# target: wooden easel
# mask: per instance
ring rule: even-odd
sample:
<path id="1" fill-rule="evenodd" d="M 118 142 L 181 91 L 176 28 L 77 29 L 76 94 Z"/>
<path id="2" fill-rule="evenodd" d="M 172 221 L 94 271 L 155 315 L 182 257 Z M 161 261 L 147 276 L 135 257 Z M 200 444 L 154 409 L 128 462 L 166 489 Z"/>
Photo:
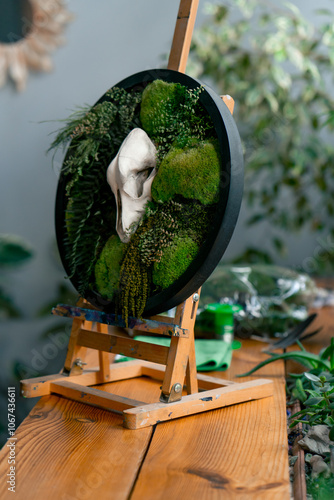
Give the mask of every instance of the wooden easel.
<path id="1" fill-rule="evenodd" d="M 195 356 L 194 327 L 200 290 L 177 307 L 175 317 L 157 316 L 146 319 L 129 318 L 129 328 L 142 332 L 171 337 L 170 347 L 162 346 L 132 339 L 125 334 L 124 324 L 113 315 L 94 310 L 83 300 L 75 307 L 60 305 L 53 310 L 54 314 L 73 318 L 73 323 L 64 368 L 61 373 L 40 378 L 21 381 L 21 392 L 24 397 L 36 397 L 51 394 L 55 394 L 104 409 L 123 413 L 125 428 L 136 429 L 150 426 L 159 422 L 219 408 L 238 403 L 271 396 L 273 392 L 272 381 L 260 379 L 241 383 L 236 383 L 218 378 L 197 374 Z M 181 0 L 168 67 L 181 72 L 185 70 L 199 0 Z M 91 386 L 133 378 L 141 376 L 148 376 L 162 381 L 160 402 L 150 404 L 109 393 Z M 94 349 L 98 351 L 99 359 L 99 368 L 93 368 L 85 363 L 87 349 Z M 129 362 L 112 363 L 111 355 L 120 354 L 137 359 Z M 221 97 L 233 113 L 233 99 L 228 96 Z M 182 396 L 184 384 L 187 392 L 187 396 Z"/>

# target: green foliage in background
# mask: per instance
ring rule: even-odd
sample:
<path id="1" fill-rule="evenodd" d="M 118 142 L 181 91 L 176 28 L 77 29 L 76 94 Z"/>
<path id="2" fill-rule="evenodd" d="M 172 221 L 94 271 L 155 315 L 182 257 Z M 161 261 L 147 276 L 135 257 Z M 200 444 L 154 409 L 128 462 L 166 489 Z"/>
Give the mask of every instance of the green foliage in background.
<path id="1" fill-rule="evenodd" d="M 20 317 L 20 312 L 15 305 L 12 299 L 7 293 L 5 283 L 5 275 L 8 271 L 13 270 L 27 261 L 33 256 L 33 251 L 29 244 L 22 238 L 15 235 L 7 234 L 1 234 L 0 237 L 0 319 L 4 319 Z"/>
<path id="2" fill-rule="evenodd" d="M 248 225 L 257 225 L 266 220 L 270 236 L 270 249 L 263 253 L 263 241 L 256 248 L 248 248 L 241 260 L 248 258 L 270 262 L 278 253 L 285 254 L 286 248 L 281 236 L 283 232 L 292 233 L 305 228 L 330 238 L 334 238 L 334 151 L 333 142 L 329 135 L 334 127 L 334 100 L 330 86 L 334 68 L 334 13 L 326 10 L 317 11 L 313 23 L 306 20 L 294 4 L 288 3 L 280 4 L 262 0 L 236 0 L 232 2 L 223 0 L 216 6 L 212 2 L 207 6 L 211 17 L 193 36 L 191 63 L 188 67 L 189 72 L 194 76 L 214 84 L 220 94 L 231 94 L 236 103 L 234 116 L 243 141 L 246 164 L 245 198 L 251 215 L 248 219 Z M 334 245 L 328 245 L 317 259 L 317 273 L 327 268 L 333 270 L 334 254 Z"/>
<path id="3" fill-rule="evenodd" d="M 289 427 L 294 427 L 297 423 L 301 421 L 311 426 L 318 425 L 327 425 L 329 428 L 329 433 L 330 439 L 334 441 L 334 337 L 332 337 L 330 345 L 320 351 L 318 355 L 307 351 L 299 340 L 295 341 L 300 348 L 300 351 L 291 351 L 278 354 L 268 351 L 269 357 L 249 371 L 238 375 L 240 377 L 249 376 L 261 368 L 273 362 L 281 360 L 292 360 L 302 365 L 308 370 L 303 373 L 295 374 L 289 374 L 287 381 L 287 391 L 293 400 L 299 400 L 304 406 L 303 410 L 291 416 L 294 420 Z"/>
<path id="4" fill-rule="evenodd" d="M 294 427 L 298 422 L 305 423 L 304 417 L 306 417 L 308 424 L 313 426 L 324 424 L 330 426 L 329 438 L 333 441 L 334 439 L 334 376 L 329 372 L 324 372 L 319 376 L 315 375 L 311 373 L 305 372 L 303 376 L 311 382 L 312 387 L 308 389 L 304 389 L 304 392 L 309 396 L 304 399 L 303 404 L 306 407 L 293 415 L 294 420 L 290 426 L 290 427 Z"/>

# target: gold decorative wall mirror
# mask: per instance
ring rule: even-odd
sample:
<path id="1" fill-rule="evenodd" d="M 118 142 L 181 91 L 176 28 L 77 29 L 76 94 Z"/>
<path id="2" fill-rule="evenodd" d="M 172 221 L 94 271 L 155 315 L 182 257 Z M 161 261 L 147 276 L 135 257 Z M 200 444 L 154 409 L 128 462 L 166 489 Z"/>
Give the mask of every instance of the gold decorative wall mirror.
<path id="1" fill-rule="evenodd" d="M 63 31 L 65 26 L 73 17 L 68 11 L 63 0 L 0 0 L 0 87 L 4 86 L 7 81 L 8 77 L 13 81 L 18 91 L 24 90 L 29 70 L 49 72 L 52 68 L 50 53 L 56 48 L 64 43 Z"/>

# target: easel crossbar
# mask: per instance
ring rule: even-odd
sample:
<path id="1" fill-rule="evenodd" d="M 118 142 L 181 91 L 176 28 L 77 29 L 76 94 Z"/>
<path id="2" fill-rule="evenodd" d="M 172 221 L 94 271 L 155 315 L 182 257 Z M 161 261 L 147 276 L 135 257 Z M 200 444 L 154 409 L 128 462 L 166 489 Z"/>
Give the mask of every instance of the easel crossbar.
<path id="1" fill-rule="evenodd" d="M 70 380 L 73 383 L 79 383 L 83 386 L 91 386 L 106 383 L 101 377 L 101 374 L 99 368 L 84 370 L 81 374 L 71 376 L 70 378 L 64 373 L 50 375 L 43 377 L 21 380 L 21 392 L 22 396 L 27 398 L 44 396 L 51 394 L 51 383 L 66 382 Z M 110 365 L 108 382 L 112 382 L 139 377 L 143 375 L 142 366 L 144 362 L 134 361 L 130 361 Z"/>
<path id="2" fill-rule="evenodd" d="M 107 392 L 91 386 L 105 383 L 102 379 L 100 369 L 83 371 L 80 375 L 67 376 L 63 374 L 47 376 L 39 379 L 25 380 L 21 382 L 22 394 L 26 397 L 35 397 L 54 393 L 75 401 L 83 403 L 110 411 L 123 412 L 124 426 L 130 429 L 137 429 L 153 425 L 165 421 L 211 410 L 225 407 L 230 405 L 263 398 L 273 395 L 273 384 L 271 380 L 260 379 L 242 383 L 238 383 L 201 374 L 197 375 L 197 380 L 200 387 L 205 392 L 198 392 L 184 396 L 177 402 L 146 404 L 142 402 Z M 110 365 L 109 382 L 117 381 L 144 376 L 155 378 L 159 381 L 164 379 L 164 369 L 157 364 L 144 361 L 131 361 Z"/>
<path id="3" fill-rule="evenodd" d="M 62 382 L 55 382 L 50 384 L 50 389 L 52 393 L 66 397 L 72 400 L 91 405 L 97 407 L 118 412 L 122 412 L 125 410 L 136 407 L 145 405 L 145 403 L 140 401 L 135 400 L 114 394 L 109 393 L 95 388 L 87 387 L 67 381 Z"/>
<path id="4" fill-rule="evenodd" d="M 171 318 L 160 316 L 156 316 L 155 319 L 142 319 L 130 317 L 129 316 L 127 325 L 121 317 L 114 314 L 107 313 L 93 309 L 83 308 L 76 306 L 72 306 L 64 304 L 60 304 L 52 309 L 52 314 L 64 317 L 113 326 L 124 328 L 134 329 L 139 331 L 162 335 L 170 337 L 175 336 L 189 338 L 189 333 L 188 329 L 182 328 L 178 325 L 171 322 Z"/>
<path id="5" fill-rule="evenodd" d="M 145 406 L 130 409 L 123 412 L 124 418 L 124 427 L 131 429 L 136 429 L 154 425 L 160 422 L 191 415 L 232 405 L 249 401 L 265 398 L 273 395 L 273 382 L 265 379 L 259 379 L 242 383 L 235 383 L 226 387 L 222 387 L 201 393 L 191 394 L 183 397 L 181 401 L 166 404 L 162 403 L 146 404 Z"/>
<path id="6" fill-rule="evenodd" d="M 128 338 L 119 337 L 111 334 L 95 332 L 91 330 L 81 329 L 79 333 L 77 343 L 80 345 L 85 347 L 115 354 L 120 354 L 128 357 L 150 361 L 166 365 L 169 349 L 168 347 L 144 342 Z"/>

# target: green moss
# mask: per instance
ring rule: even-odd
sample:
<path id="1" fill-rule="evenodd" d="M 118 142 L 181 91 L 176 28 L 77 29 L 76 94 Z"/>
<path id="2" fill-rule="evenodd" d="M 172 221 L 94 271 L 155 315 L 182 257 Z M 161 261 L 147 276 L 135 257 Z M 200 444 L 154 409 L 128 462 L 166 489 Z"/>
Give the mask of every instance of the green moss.
<path id="1" fill-rule="evenodd" d="M 122 243 L 117 235 L 113 235 L 108 240 L 103 249 L 95 266 L 95 277 L 96 287 L 99 293 L 104 297 L 112 299 L 116 291 L 118 290 L 122 258 L 123 258 L 126 245 Z"/>
<path id="2" fill-rule="evenodd" d="M 187 142 L 191 136 L 201 140 L 213 137 L 214 131 L 211 119 L 199 101 L 200 95 L 203 91 L 203 87 L 198 87 L 194 89 L 190 89 L 185 86 L 178 83 L 168 83 L 160 80 L 156 80 L 147 86 L 142 95 L 142 99 L 140 115 L 142 126 L 155 143 L 157 150 L 157 166 L 159 167 L 161 160 L 164 158 L 176 141 L 180 142 L 180 147 L 183 147 L 182 143 Z"/>
<path id="3" fill-rule="evenodd" d="M 193 143 L 192 147 L 187 147 L 183 149 L 177 147 L 173 147 L 163 160 L 152 185 L 152 196 L 155 201 L 160 201 L 165 202 L 175 197 L 175 195 L 181 195 L 185 198 L 191 199 L 195 199 L 205 205 L 209 205 L 218 201 L 218 197 L 220 176 L 220 158 L 217 141 L 212 140 Z"/>
<path id="4" fill-rule="evenodd" d="M 152 280 L 154 284 L 164 289 L 168 287 L 184 273 L 192 261 L 198 253 L 199 247 L 188 235 L 184 234 L 177 237 L 173 242 L 173 244 L 165 249 L 160 262 L 153 264 Z"/>
<path id="5" fill-rule="evenodd" d="M 146 87 L 142 95 L 142 99 L 140 117 L 144 130 L 152 137 L 159 135 L 160 131 L 168 128 L 173 117 L 173 109 L 175 111 L 184 98 L 185 91 L 180 84 L 172 83 L 168 83 L 161 80 L 155 80 Z"/>

